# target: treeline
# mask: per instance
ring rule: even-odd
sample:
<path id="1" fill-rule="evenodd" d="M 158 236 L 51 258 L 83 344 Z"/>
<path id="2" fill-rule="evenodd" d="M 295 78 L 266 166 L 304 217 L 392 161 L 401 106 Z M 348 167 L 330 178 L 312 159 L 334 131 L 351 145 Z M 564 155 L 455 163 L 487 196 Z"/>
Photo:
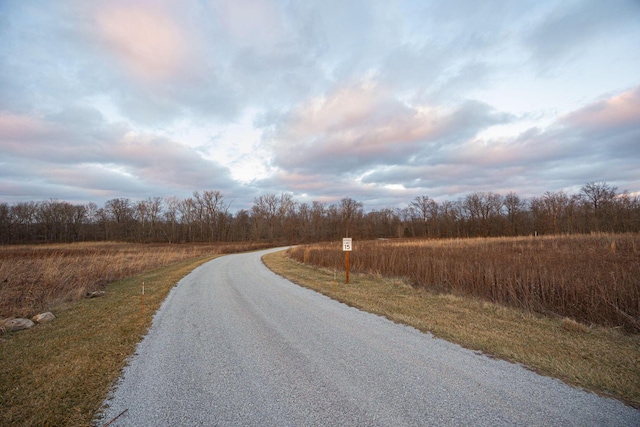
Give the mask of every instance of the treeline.
<path id="1" fill-rule="evenodd" d="M 600 181 L 584 185 L 578 194 L 568 194 L 562 191 L 524 199 L 513 193 L 502 195 L 491 192 L 475 192 L 455 201 L 437 202 L 428 196 L 418 196 L 404 208 L 389 208 L 365 212 L 361 202 L 348 198 L 332 204 L 323 202 L 297 203 L 291 194 L 266 194 L 255 198 L 251 209 L 229 213 L 230 204 L 219 191 L 197 191 L 186 199 L 154 197 L 138 201 L 122 198 L 111 199 L 101 207 L 94 203 L 83 205 L 54 200 L 35 202 L 0 203 L 0 244 L 45 243 L 92 241 L 167 242 L 220 242 L 257 241 L 287 243 L 299 243 L 336 240 L 346 236 L 361 239 L 404 237 L 450 238 L 454 237 L 507 236 L 543 234 L 581 234 L 593 232 L 640 232 L 640 199 Z"/>

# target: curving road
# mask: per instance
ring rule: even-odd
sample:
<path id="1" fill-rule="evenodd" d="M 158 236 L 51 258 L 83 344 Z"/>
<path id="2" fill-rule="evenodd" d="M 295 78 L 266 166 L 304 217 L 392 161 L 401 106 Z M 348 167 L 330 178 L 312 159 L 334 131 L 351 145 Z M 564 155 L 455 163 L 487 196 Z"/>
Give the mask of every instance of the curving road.
<path id="1" fill-rule="evenodd" d="M 483 356 L 418 331 L 360 311 L 298 286 L 270 272 L 261 262 L 262 252 L 221 257 L 196 269 L 174 288 L 156 315 L 151 329 L 140 345 L 116 388 L 100 421 L 100 426 L 125 411 L 110 426 L 543 426 L 640 426 L 640 412 L 619 402 L 569 387 L 557 380 L 537 375 L 521 366 Z"/>

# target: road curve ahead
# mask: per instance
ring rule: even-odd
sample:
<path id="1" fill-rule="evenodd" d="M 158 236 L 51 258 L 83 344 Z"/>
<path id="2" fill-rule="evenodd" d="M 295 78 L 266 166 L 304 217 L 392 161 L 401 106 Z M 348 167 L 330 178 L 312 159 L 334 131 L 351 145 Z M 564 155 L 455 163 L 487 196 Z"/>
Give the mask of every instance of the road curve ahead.
<path id="1" fill-rule="evenodd" d="M 640 426 L 640 412 L 619 402 L 569 387 L 557 380 L 537 375 L 521 366 L 483 356 L 416 330 L 355 309 L 293 284 L 269 271 L 261 262 L 262 252 L 223 256 L 199 267 L 178 283 L 156 315 L 152 327 L 124 372 L 99 423 L 103 424 L 124 412 L 110 426 L 591 426 Z"/>

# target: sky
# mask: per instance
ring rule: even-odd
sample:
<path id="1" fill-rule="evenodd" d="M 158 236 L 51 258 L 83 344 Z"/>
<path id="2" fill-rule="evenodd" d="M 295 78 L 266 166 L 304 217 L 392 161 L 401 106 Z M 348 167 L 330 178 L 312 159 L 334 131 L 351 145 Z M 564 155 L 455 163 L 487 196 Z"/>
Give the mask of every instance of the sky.
<path id="1" fill-rule="evenodd" d="M 200 0 L 20 1 L 0 0 L 0 203 L 48 200 L 101 204 L 113 198 L 190 197 L 194 191 L 219 190 L 232 211 L 250 208 L 258 195 L 289 193 L 299 202 L 336 202 L 347 197 L 363 203 L 365 210 L 404 207 L 419 195 L 450 202 L 474 192 L 515 193 L 523 199 L 561 190 L 574 195 L 588 182 L 602 182 L 640 196 L 640 0 L 449 0 L 445 1 L 335 0 Z"/>

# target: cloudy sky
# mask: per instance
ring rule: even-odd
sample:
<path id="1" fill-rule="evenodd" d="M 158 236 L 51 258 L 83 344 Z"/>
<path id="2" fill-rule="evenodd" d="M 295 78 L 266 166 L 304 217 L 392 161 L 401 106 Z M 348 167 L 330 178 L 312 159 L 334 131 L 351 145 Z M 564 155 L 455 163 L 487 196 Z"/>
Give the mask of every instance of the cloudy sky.
<path id="1" fill-rule="evenodd" d="M 256 195 L 289 192 L 300 202 L 320 201 L 333 202 L 348 196 L 364 203 L 365 210 L 404 206 L 417 196 L 453 201 L 473 191 L 515 192 L 522 197 L 538 196 L 547 191 L 575 193 L 587 182 L 602 181 L 640 195 L 640 0 L 542 0 L 352 1 L 202 0 L 18 1 L 0 0 L 0 202 L 55 199 L 81 203 L 124 197 L 136 200 L 157 196 L 189 197 L 193 191 L 220 190 L 234 210 L 250 207 Z"/>

